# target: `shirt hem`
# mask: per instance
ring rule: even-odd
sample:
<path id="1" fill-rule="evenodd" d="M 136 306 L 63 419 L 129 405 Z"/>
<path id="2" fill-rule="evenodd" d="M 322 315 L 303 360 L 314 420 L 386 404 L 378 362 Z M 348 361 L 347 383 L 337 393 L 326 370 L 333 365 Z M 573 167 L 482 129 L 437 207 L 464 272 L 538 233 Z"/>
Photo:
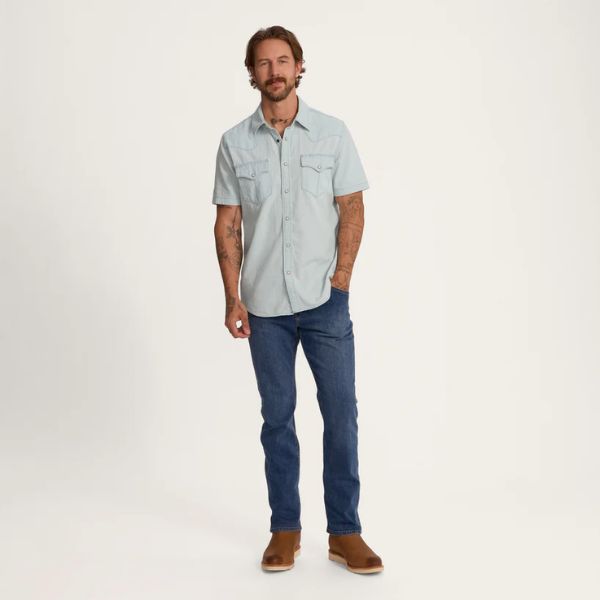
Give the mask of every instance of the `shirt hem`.
<path id="1" fill-rule="evenodd" d="M 261 314 L 252 310 L 246 303 L 246 308 L 248 312 L 255 316 L 264 317 L 268 317 L 291 316 L 298 313 L 306 310 L 310 310 L 318 307 L 322 305 L 328 301 L 331 295 L 331 290 L 329 290 L 329 294 L 327 295 L 316 304 L 315 305 L 306 307 L 294 312 L 278 314 L 273 315 L 269 314 Z"/>

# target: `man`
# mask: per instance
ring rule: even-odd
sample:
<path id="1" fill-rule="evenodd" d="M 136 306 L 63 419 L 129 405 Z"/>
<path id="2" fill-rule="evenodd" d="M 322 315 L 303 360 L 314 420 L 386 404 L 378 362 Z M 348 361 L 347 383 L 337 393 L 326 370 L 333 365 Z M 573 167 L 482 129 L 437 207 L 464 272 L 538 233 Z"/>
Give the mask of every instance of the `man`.
<path id="1" fill-rule="evenodd" d="M 264 571 L 291 569 L 300 550 L 299 445 L 295 428 L 294 412 L 296 403 L 295 356 L 300 341 L 318 387 L 317 398 L 324 423 L 323 446 L 324 465 L 323 477 L 330 559 L 344 564 L 352 572 L 367 573 L 383 571 L 382 559 L 362 540 L 358 507 L 360 482 L 358 472 L 354 337 L 349 311 L 349 285 L 364 225 L 362 192 L 369 186 L 349 130 L 343 121 L 312 108 L 295 93 L 304 70 L 303 52 L 294 34 L 279 25 L 259 30 L 248 42 L 245 63 L 251 77 L 251 85 L 261 92 L 261 101 L 254 113 L 222 134 L 217 154 L 213 202 L 218 207 L 214 230 L 217 253 L 226 295 L 225 325 L 234 338 L 247 338 L 262 404 L 263 427 L 261 432 L 271 517 L 271 539 L 261 558 Z M 238 280 L 243 257 L 243 266 L 238 296 Z M 243 221 L 244 241 L 240 238 Z"/>

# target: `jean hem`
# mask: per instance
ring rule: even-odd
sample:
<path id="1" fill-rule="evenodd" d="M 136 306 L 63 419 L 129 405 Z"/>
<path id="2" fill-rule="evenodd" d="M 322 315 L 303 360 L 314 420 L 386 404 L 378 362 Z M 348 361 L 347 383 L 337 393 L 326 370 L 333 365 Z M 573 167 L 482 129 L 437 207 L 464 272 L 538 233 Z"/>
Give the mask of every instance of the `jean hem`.
<path id="1" fill-rule="evenodd" d="M 297 525 L 295 526 L 291 525 L 289 526 L 275 526 L 270 528 L 270 532 L 287 531 L 295 531 L 300 530 L 303 528 L 301 526 Z"/>
<path id="2" fill-rule="evenodd" d="M 355 529 L 339 530 L 333 530 L 329 528 L 327 528 L 327 532 L 332 535 L 344 535 L 358 533 L 362 533 L 362 528 Z"/>

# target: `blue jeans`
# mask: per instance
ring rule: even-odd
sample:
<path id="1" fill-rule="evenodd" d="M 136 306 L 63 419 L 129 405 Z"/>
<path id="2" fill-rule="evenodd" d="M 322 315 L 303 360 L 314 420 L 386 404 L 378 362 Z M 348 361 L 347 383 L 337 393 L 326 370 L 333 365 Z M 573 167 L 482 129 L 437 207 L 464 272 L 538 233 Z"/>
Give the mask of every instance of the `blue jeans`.
<path id="1" fill-rule="evenodd" d="M 315 308 L 288 315 L 272 317 L 260 317 L 249 313 L 250 335 L 248 339 L 260 397 L 263 423 L 260 437 L 265 456 L 265 470 L 271 514 L 270 531 L 301 530 L 299 485 L 299 442 L 296 434 L 294 414 L 296 403 L 295 358 L 299 340 L 317 385 L 317 399 L 324 423 L 323 440 L 323 484 L 328 533 L 337 534 L 362 533 L 358 511 L 360 485 L 358 467 L 358 410 L 355 392 L 355 363 L 353 327 L 349 311 L 349 292 L 331 286 L 330 298 L 323 304 Z"/>

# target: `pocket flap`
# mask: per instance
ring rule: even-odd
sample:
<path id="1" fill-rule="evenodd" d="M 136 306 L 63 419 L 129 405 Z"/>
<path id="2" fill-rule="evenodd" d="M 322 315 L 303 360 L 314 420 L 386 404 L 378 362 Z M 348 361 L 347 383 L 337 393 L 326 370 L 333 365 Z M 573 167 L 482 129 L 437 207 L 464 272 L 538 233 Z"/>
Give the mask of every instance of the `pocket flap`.
<path id="1" fill-rule="evenodd" d="M 256 178 L 258 174 L 264 172 L 268 172 L 268 159 L 260 159 L 262 160 L 253 161 L 236 165 L 235 168 L 236 176 L 239 177 L 252 178 Z"/>
<path id="2" fill-rule="evenodd" d="M 300 156 L 302 166 L 308 166 L 320 172 L 323 169 L 332 168 L 334 164 L 335 160 L 334 155 L 322 154 L 304 154 Z"/>

